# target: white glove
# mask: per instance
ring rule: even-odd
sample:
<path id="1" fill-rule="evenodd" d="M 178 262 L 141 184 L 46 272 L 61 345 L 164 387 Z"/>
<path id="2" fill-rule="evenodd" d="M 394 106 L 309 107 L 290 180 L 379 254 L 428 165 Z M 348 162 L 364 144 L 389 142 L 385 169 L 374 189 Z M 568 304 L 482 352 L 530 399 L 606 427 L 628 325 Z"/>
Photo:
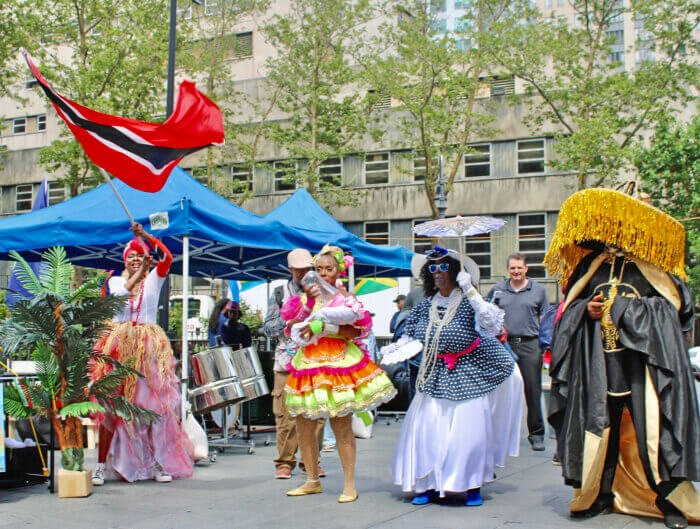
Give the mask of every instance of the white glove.
<path id="1" fill-rule="evenodd" d="M 389 365 L 401 362 L 410 358 L 418 354 L 423 349 L 423 345 L 420 341 L 413 339 L 406 335 L 404 335 L 396 342 L 383 346 L 380 350 L 381 359 L 380 362 L 383 365 Z"/>
<path id="2" fill-rule="evenodd" d="M 458 273 L 457 278 L 458 285 L 460 286 L 466 297 L 471 298 L 474 294 L 478 294 L 471 281 L 471 277 L 469 273 L 463 270 Z"/>

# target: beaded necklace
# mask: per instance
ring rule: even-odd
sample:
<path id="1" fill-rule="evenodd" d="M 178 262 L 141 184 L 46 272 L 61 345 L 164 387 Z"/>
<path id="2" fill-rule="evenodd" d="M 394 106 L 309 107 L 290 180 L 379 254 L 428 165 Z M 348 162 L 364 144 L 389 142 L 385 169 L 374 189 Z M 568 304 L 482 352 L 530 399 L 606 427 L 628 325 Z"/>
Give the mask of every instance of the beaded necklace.
<path id="1" fill-rule="evenodd" d="M 439 315 L 437 301 L 438 297 L 437 294 L 432 298 L 429 320 L 424 337 L 425 351 L 417 376 L 416 389 L 423 391 L 427 382 L 432 376 L 437 360 L 437 354 L 440 335 L 444 326 L 451 322 L 458 310 L 463 298 L 463 294 L 461 288 L 457 287 L 450 293 L 448 306 L 441 319 Z M 436 328 L 431 340 L 430 333 L 433 327 Z"/>
<path id="2" fill-rule="evenodd" d="M 137 296 L 137 303 L 135 312 L 134 310 L 134 303 L 133 305 L 134 298 L 133 294 L 129 299 L 130 315 L 130 320 L 134 326 L 137 324 L 140 315 L 143 298 L 145 281 L 141 280 L 138 291 Z M 134 318 L 134 311 L 136 314 L 136 318 Z"/>

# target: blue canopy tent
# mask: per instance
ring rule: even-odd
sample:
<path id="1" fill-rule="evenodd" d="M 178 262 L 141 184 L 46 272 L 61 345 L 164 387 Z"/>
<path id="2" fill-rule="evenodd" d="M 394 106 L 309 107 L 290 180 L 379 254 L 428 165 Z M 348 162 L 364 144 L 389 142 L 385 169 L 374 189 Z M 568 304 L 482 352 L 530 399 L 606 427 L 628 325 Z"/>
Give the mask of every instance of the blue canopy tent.
<path id="1" fill-rule="evenodd" d="M 303 247 L 319 249 L 326 243 L 334 244 L 351 252 L 355 259 L 354 273 L 356 277 L 386 277 L 411 276 L 410 265 L 413 252 L 401 246 L 376 245 L 368 242 L 349 231 L 322 208 L 305 189 L 299 189 L 280 205 L 262 218 L 266 220 L 283 223 L 300 234 L 310 243 Z"/>
<path id="2" fill-rule="evenodd" d="M 187 236 L 189 247 L 188 275 L 253 281 L 288 277 L 285 253 L 298 246 L 317 252 L 326 242 L 335 242 L 345 249 L 350 249 L 358 262 L 356 273 L 357 277 L 381 274 L 385 276 L 409 275 L 411 253 L 404 248 L 375 246 L 351 234 L 324 211 L 306 191 L 301 190 L 264 218 L 240 208 L 202 185 L 177 167 L 161 191 L 153 194 L 138 191 L 116 180 L 115 185 L 134 218 L 166 244 L 174 255 L 172 273 L 183 274 L 184 257 L 183 237 Z M 17 250 L 28 260 L 38 260 L 42 251 L 56 245 L 64 246 L 73 263 L 87 267 L 122 270 L 122 247 L 132 236 L 128 229 L 129 221 L 110 187 L 104 184 L 92 190 L 64 202 L 39 211 L 0 220 L 0 259 L 6 258 L 10 250 Z"/>
<path id="3" fill-rule="evenodd" d="M 200 184 L 181 169 L 176 167 L 161 191 L 152 194 L 135 190 L 118 181 L 114 182 L 135 220 L 164 242 L 174 255 L 171 272 L 185 276 L 216 277 L 245 280 L 266 280 L 288 276 L 286 253 L 297 246 L 316 251 L 328 240 L 339 240 L 332 235 L 311 238 L 311 234 L 271 218 L 263 218 L 242 209 Z M 37 211 L 0 220 L 0 259 L 7 259 L 9 251 L 17 250 L 29 261 L 38 261 L 43 250 L 55 246 L 64 246 L 73 263 L 88 267 L 123 270 L 122 248 L 133 236 L 128 230 L 129 220 L 108 184 L 104 184 L 92 190 L 59 204 Z M 387 265 L 392 268 L 410 269 L 410 257 L 396 255 L 389 262 L 381 259 L 392 257 L 382 252 L 374 254 L 369 251 L 361 254 L 376 266 Z M 187 372 L 187 335 L 188 281 L 183 281 L 183 372 Z M 186 381 L 183 381 L 183 401 L 187 396 Z"/>

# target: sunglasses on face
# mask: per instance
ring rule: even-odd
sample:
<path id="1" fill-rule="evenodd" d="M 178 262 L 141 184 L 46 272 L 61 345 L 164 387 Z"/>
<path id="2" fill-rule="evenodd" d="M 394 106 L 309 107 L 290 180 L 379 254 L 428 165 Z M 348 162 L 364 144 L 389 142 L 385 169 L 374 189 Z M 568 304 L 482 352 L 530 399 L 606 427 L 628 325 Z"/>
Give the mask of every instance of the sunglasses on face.
<path id="1" fill-rule="evenodd" d="M 442 272 L 447 272 L 449 268 L 449 264 L 447 263 L 441 263 L 439 264 L 430 264 L 428 267 L 430 273 L 436 273 L 438 270 Z"/>

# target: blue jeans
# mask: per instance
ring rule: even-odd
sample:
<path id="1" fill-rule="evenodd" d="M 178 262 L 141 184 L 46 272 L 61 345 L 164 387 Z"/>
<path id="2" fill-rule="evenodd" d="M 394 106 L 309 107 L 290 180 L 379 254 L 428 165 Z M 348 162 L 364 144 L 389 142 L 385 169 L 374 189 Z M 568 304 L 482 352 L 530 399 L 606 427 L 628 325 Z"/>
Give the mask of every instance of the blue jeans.
<path id="1" fill-rule="evenodd" d="M 336 439 L 334 434 L 329 420 L 327 420 L 324 427 L 323 434 L 323 446 L 336 446 Z"/>

